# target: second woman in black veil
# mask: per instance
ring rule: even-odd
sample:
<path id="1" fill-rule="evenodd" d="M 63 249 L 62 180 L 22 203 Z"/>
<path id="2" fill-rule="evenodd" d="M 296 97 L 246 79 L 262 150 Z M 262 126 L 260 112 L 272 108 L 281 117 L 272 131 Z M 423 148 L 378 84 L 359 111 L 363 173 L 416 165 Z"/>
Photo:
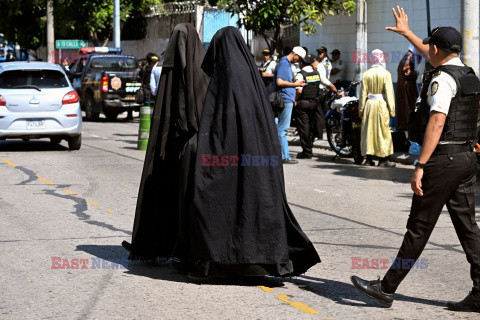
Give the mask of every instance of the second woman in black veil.
<path id="1" fill-rule="evenodd" d="M 272 110 L 264 84 L 259 74 L 249 49 L 237 28 L 227 27 L 217 31 L 211 42 L 202 65 L 203 70 L 211 77 L 205 99 L 198 135 L 198 145 L 195 163 L 193 211 L 189 217 L 188 238 L 188 256 L 193 261 L 197 272 L 204 276 L 213 276 L 226 274 L 291 276 L 301 274 L 320 261 L 314 246 L 302 231 L 288 205 L 285 192 L 281 153 Z M 238 165 L 225 160 L 238 158 Z M 226 159 L 220 163 L 213 161 L 217 159 Z"/>
<path id="2" fill-rule="evenodd" d="M 233 274 L 252 276 L 266 275 L 289 276 L 301 274 L 320 261 L 314 246 L 302 231 L 287 203 L 279 143 L 273 114 L 266 90 L 250 52 L 238 29 L 231 27 L 220 29 L 213 38 L 206 55 L 196 32 L 191 24 L 180 24 L 175 27 L 166 52 L 140 188 L 131 245 L 123 245 L 131 252 L 130 259 L 155 259 L 159 257 L 179 257 L 194 277 L 212 277 Z M 228 163 L 207 160 L 222 158 L 232 160 Z"/>

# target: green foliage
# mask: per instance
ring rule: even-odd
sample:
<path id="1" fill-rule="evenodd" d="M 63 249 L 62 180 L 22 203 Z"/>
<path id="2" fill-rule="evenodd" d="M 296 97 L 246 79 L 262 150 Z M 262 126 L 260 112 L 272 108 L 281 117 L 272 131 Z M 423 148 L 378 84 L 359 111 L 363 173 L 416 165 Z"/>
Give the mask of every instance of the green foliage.
<path id="1" fill-rule="evenodd" d="M 16 42 L 22 47 L 28 50 L 37 48 L 43 41 L 45 37 L 41 30 L 45 30 L 46 22 L 46 1 L 38 0 L 24 0 L 20 1 L 16 0 L 0 0 L 0 10 L 2 17 L 0 20 L 0 33 L 3 33 L 6 40 L 10 42 Z"/>
<path id="2" fill-rule="evenodd" d="M 113 0 L 54 0 L 54 17 L 55 39 L 76 39 L 89 40 L 95 45 L 102 45 L 110 38 L 113 32 Z M 2 15 L 0 22 L 0 31 L 9 42 L 16 42 L 24 49 L 35 49 L 46 43 L 46 0 L 0 0 L 0 11 Z M 162 2 L 161 0 L 120 0 L 120 19 L 122 24 L 130 24 L 132 30 L 137 27 L 138 38 L 143 38 L 145 13 L 148 6 Z M 134 24 L 129 22 L 135 18 Z"/>
<path id="3" fill-rule="evenodd" d="M 355 1 L 317 0 L 238 0 L 234 1 L 230 0 L 220 0 L 218 4 L 232 14 L 238 14 L 243 17 L 239 21 L 239 26 L 245 26 L 245 28 L 265 37 L 271 49 L 274 48 L 280 49 L 283 36 L 283 30 L 289 26 L 300 25 L 303 31 L 308 34 L 315 34 L 317 26 L 322 24 L 326 17 L 330 15 L 345 14 L 351 15 L 356 9 Z M 273 31 L 273 37 L 268 36 L 268 31 Z"/>

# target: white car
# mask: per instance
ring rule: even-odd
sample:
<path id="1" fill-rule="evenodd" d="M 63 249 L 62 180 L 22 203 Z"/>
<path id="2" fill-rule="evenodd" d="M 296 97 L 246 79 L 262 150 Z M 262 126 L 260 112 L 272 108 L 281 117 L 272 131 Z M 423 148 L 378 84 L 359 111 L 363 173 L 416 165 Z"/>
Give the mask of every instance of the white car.
<path id="1" fill-rule="evenodd" d="M 82 116 L 77 92 L 73 88 L 64 71 L 59 65 L 43 62 L 9 62 L 0 64 L 0 140 L 11 139 L 23 139 L 27 141 L 31 139 L 50 138 L 52 143 L 60 143 L 62 139 L 68 140 L 69 149 L 78 150 L 81 146 Z"/>

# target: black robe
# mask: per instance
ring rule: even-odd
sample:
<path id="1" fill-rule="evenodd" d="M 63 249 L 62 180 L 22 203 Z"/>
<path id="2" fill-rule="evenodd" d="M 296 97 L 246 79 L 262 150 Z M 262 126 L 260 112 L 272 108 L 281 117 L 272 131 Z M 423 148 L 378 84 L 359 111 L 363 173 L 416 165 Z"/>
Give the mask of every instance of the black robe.
<path id="1" fill-rule="evenodd" d="M 181 255 L 185 230 L 181 228 L 184 224 L 189 206 L 192 202 L 193 175 L 192 171 L 196 152 L 196 137 L 209 77 L 204 72 L 201 67 L 205 52 L 197 32 L 191 24 L 181 23 L 174 28 L 165 53 L 161 77 L 159 83 L 144 166 L 140 185 L 130 250 L 130 259 L 155 259 L 159 257 L 168 257 Z"/>
<path id="2" fill-rule="evenodd" d="M 302 274 L 321 260 L 313 245 L 300 228 L 287 202 L 285 191 L 281 151 L 271 106 L 263 82 L 244 39 L 235 27 L 227 27 L 218 31 L 213 38 L 202 65 L 203 70 L 211 77 L 205 99 L 198 135 L 198 143 L 194 179 L 194 210 L 189 219 L 188 236 L 188 256 L 196 262 L 197 271 L 207 275 L 232 272 L 245 275 L 267 275 L 284 276 Z M 239 157 L 238 165 L 216 165 L 215 156 Z M 261 166 L 243 165 L 242 156 L 246 159 L 251 156 L 262 156 L 253 161 Z M 206 162 L 216 166 L 205 166 Z M 213 161 L 206 161 L 209 156 Z"/>

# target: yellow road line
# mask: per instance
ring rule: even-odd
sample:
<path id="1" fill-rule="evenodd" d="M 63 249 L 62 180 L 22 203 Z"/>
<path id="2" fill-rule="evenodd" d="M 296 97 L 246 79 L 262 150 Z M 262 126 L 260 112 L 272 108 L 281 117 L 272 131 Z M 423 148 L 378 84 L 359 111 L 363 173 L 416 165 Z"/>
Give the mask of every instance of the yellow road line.
<path id="1" fill-rule="evenodd" d="M 15 167 L 19 166 L 15 164 L 10 161 L 5 159 L 1 159 L 1 160 L 11 166 Z"/>
<path id="2" fill-rule="evenodd" d="M 42 178 L 40 176 L 36 175 L 36 177 L 37 177 L 39 181 L 43 182 L 49 185 L 55 185 L 56 187 L 56 184 L 52 182 Z"/>
<path id="3" fill-rule="evenodd" d="M 288 304 L 305 313 L 310 314 L 318 314 L 320 313 L 316 310 L 303 303 L 300 302 L 290 301 L 287 299 L 289 297 L 286 295 L 279 295 L 277 298 L 282 301 Z"/>
<path id="4" fill-rule="evenodd" d="M 58 184 L 55 183 L 50 181 L 43 178 L 38 175 L 35 175 L 38 180 L 48 185 L 58 187 Z M 64 189 L 63 192 L 69 195 L 76 196 L 74 197 L 80 198 L 80 196 L 74 192 L 67 189 Z M 18 165 L 8 160 L 2 158 L 1 161 L 2 161 L 13 167 L 18 167 Z M 85 200 L 87 204 L 99 207 L 101 205 L 96 203 L 88 201 Z M 111 214 L 115 213 L 113 211 L 109 210 L 108 210 L 106 212 Z"/>
<path id="5" fill-rule="evenodd" d="M 266 292 L 274 292 L 274 289 L 268 287 L 262 286 L 258 286 L 259 288 Z"/>

